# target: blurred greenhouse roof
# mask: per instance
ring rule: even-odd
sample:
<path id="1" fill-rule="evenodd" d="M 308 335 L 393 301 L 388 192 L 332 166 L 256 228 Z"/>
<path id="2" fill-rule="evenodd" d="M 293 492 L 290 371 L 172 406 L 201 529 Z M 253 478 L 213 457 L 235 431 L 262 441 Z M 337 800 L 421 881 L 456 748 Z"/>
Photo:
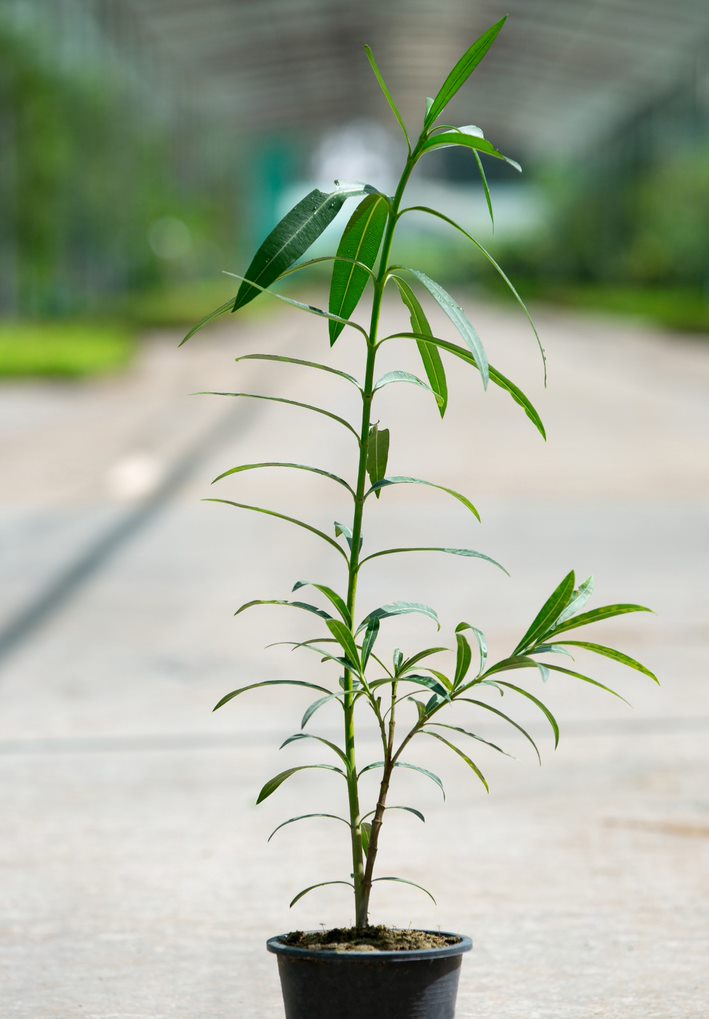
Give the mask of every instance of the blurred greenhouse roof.
<path id="1" fill-rule="evenodd" d="M 321 130 L 346 118 L 371 117 L 382 119 L 388 115 L 362 50 L 369 42 L 407 120 L 421 120 L 423 95 L 433 93 L 464 48 L 505 12 L 511 17 L 495 47 L 494 59 L 486 61 L 451 106 L 452 119 L 466 123 L 478 117 L 502 145 L 508 136 L 529 153 L 581 151 L 611 133 L 628 115 L 668 90 L 675 78 L 699 67 L 709 42 L 709 13 L 706 0 L 522 0 L 444 0 L 377 0 L 198 0 L 5 0 L 6 13 L 31 23 L 32 14 L 59 29 L 74 17 L 82 22 L 82 39 L 88 39 L 86 22 L 90 20 L 132 69 L 137 65 L 182 103 L 197 108 L 202 116 L 244 133 L 271 133 L 280 129 Z"/>
<path id="2" fill-rule="evenodd" d="M 134 30 L 145 34 L 206 113 L 252 131 L 268 131 L 281 126 L 326 126 L 347 116 L 387 115 L 361 48 L 369 42 L 407 118 L 418 122 L 424 93 L 432 95 L 464 48 L 505 12 L 511 17 L 495 48 L 495 58 L 484 63 L 452 108 L 452 117 L 466 123 L 477 116 L 530 151 L 581 149 L 611 130 L 615 123 L 668 88 L 674 78 L 705 56 L 709 37 L 709 13 L 706 0 L 538 0 L 477 1 L 392 0 L 354 3 L 337 0 L 120 0 L 84 0 L 85 5 L 111 29 L 105 13 L 120 7 L 127 22 L 135 18 Z"/>

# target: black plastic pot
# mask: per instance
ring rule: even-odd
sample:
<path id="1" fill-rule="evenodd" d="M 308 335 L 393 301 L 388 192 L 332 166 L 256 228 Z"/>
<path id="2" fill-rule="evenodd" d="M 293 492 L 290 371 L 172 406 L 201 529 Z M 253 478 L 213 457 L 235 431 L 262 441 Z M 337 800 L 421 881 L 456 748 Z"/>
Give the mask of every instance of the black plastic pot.
<path id="1" fill-rule="evenodd" d="M 464 936 L 434 932 L 459 939 L 454 944 L 440 948 L 410 951 L 323 951 L 285 945 L 282 935 L 267 940 L 267 949 L 277 955 L 286 1019 L 419 1019 L 454 1019 L 459 975 L 463 953 L 472 949 L 472 941 Z"/>

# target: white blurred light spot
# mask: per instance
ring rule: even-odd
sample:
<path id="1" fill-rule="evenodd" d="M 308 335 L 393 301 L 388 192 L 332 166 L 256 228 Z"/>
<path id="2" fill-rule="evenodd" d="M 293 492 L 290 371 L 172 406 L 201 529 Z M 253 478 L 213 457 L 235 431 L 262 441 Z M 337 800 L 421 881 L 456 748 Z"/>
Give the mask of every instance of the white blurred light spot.
<path id="1" fill-rule="evenodd" d="M 390 134 L 377 123 L 364 120 L 355 121 L 327 133 L 316 148 L 313 157 L 313 175 L 317 180 L 328 182 L 336 179 L 371 183 L 385 190 L 391 189 L 395 180 L 395 167 L 401 158 L 400 147 L 395 145 Z"/>
<path id="2" fill-rule="evenodd" d="M 153 251 L 158 257 L 169 260 L 175 260 L 185 257 L 192 249 L 192 238 L 188 226 L 181 220 L 175 217 L 163 217 L 152 222 L 148 229 L 148 242 Z"/>
<path id="3" fill-rule="evenodd" d="M 116 498 L 123 500 L 134 500 L 149 494 L 155 490 L 162 474 L 161 466 L 154 457 L 144 452 L 136 452 L 124 456 L 113 464 L 107 472 L 106 481 L 109 492 Z"/>

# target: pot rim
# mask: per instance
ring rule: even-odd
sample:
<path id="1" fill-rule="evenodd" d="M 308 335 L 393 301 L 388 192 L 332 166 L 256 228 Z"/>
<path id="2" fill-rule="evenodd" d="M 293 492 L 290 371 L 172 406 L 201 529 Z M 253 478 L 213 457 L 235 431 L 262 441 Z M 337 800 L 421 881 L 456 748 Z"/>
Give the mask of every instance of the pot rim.
<path id="1" fill-rule="evenodd" d="M 276 935 L 267 940 L 266 945 L 268 951 L 278 955 L 296 958 L 334 958 L 339 960 L 356 959 L 366 959 L 373 961 L 382 958 L 395 961 L 415 961 L 460 955 L 471 950 L 474 945 L 470 937 L 452 932 L 420 929 L 424 933 L 457 938 L 457 943 L 436 948 L 392 950 L 359 951 L 353 950 L 343 951 L 318 949 L 287 945 L 282 942 L 287 934 Z"/>

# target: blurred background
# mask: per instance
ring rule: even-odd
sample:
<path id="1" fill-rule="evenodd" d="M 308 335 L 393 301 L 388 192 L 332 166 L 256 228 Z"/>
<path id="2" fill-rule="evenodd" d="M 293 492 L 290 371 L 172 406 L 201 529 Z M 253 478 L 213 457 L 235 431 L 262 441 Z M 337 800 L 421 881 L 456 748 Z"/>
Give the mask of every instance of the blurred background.
<path id="1" fill-rule="evenodd" d="M 323 323 L 263 297 L 176 349 L 185 329 L 235 292 L 226 271 L 243 272 L 260 240 L 306 191 L 341 178 L 393 188 L 404 153 L 400 134 L 364 56 L 369 43 L 413 133 L 451 66 L 472 41 L 506 12 L 510 18 L 488 57 L 449 107 L 452 124 L 475 124 L 525 171 L 491 159 L 485 163 L 496 214 L 493 232 L 472 154 L 444 149 L 425 158 L 411 182 L 411 199 L 441 208 L 487 245 L 528 300 L 550 358 L 546 390 L 532 333 L 519 308 L 461 238 L 411 215 L 400 224 L 395 257 L 434 276 L 460 299 L 497 366 L 529 394 L 548 428 L 546 445 L 510 398 L 449 364 L 450 406 L 442 422 L 430 395 L 413 386 L 388 386 L 377 398 L 382 424 L 392 427 L 390 473 L 424 477 L 467 493 L 483 513 L 482 526 L 436 490 L 390 490 L 372 508 L 367 543 L 470 545 L 503 561 L 513 580 L 476 561 L 399 556 L 360 580 L 361 611 L 401 597 L 433 604 L 442 618 L 441 644 L 462 617 L 487 631 L 492 654 L 502 658 L 568 569 L 597 576 L 596 605 L 635 600 L 655 609 L 598 625 L 590 639 L 624 648 L 661 676 L 662 688 L 603 659 L 582 666 L 630 698 L 634 711 L 582 684 L 529 682 L 561 721 L 562 740 L 555 754 L 545 719 L 520 703 L 513 714 L 541 741 L 545 767 L 537 769 L 522 740 L 503 743 L 523 764 L 478 751 L 494 795 L 472 788 L 465 770 L 425 745 L 415 759 L 447 779 L 448 803 L 406 775 L 397 788 L 434 823 L 391 819 L 381 866 L 432 888 L 439 906 L 389 885 L 376 897 L 375 920 L 470 931 L 477 943 L 461 989 L 460 1019 L 707 1019 L 709 938 L 709 670 L 706 568 L 709 561 L 709 9 L 705 0 L 360 0 L 0 0 L 0 818 L 0 1013 L 4 1019 L 274 1019 L 281 1014 L 275 968 L 260 946 L 276 930 L 349 922 L 347 892 L 328 888 L 286 908 L 299 887 L 342 875 L 347 846 L 320 821 L 287 829 L 265 848 L 268 832 L 293 813 L 342 807 L 326 775 L 299 775 L 256 811 L 254 795 L 268 775 L 309 758 L 301 743 L 274 750 L 297 726 L 306 703 L 300 692 L 237 702 L 212 716 L 211 705 L 238 684 L 270 678 L 314 678 L 301 659 L 267 643 L 310 636 L 294 613 L 263 609 L 232 619 L 247 598 L 285 597 L 299 577 L 342 586 L 341 567 L 308 534 L 199 500 L 214 493 L 305 518 L 328 533 L 352 508 L 326 479 L 265 470 L 209 483 L 234 464 L 291 459 L 351 476 L 352 436 L 327 421 L 262 401 L 192 397 L 195 390 L 241 390 L 316 403 L 353 420 L 359 409 L 353 387 L 306 369 L 233 359 L 253 351 L 294 355 L 361 373 L 361 349 L 347 332 L 330 351 Z M 386 652 L 438 639 L 402 616 L 380 638 Z M 288 292 L 319 304 L 327 300 L 327 275 L 296 275 Z M 382 368 L 421 371 L 411 352 L 392 343 L 382 353 Z M 349 212 L 344 210 L 313 251 L 332 252 Z M 394 332 L 403 312 L 389 293 L 382 320 Z M 480 734 L 495 742 L 508 739 L 502 724 L 478 721 Z M 338 717 L 324 708 L 320 733 L 339 739 Z M 362 727 L 362 761 L 378 753 L 372 732 Z M 427 305 L 439 334 L 454 340 L 450 322 Z"/>
<path id="2" fill-rule="evenodd" d="M 352 4 L 320 0 L 250 2 L 231 0 L 3 0 L 0 10 L 0 133 L 3 155 L 0 171 L 0 375 L 35 373 L 84 374 L 120 366 L 146 327 L 189 323 L 223 293 L 222 269 L 239 270 L 253 245 L 307 185 L 327 186 L 334 176 L 391 184 L 401 155 L 401 142 L 364 57 L 363 42 L 370 42 L 409 123 L 421 121 L 421 96 L 432 93 L 474 26 L 498 18 L 498 3 L 446 3 L 444 11 L 421 0 Z M 450 111 L 455 123 L 479 122 L 491 139 L 525 165 L 521 179 L 505 164 L 488 165 L 497 204 L 496 251 L 527 295 L 567 305 L 617 310 L 688 331 L 706 331 L 709 215 L 709 82 L 706 61 L 709 27 L 704 0 L 680 0 L 676 3 L 522 1 L 508 5 L 511 17 L 492 60 L 477 71 L 474 88 L 457 98 Z M 489 233 L 469 153 L 446 150 L 421 167 L 449 207 L 485 236 Z M 469 279 L 471 259 L 446 247 L 446 233 L 407 237 L 461 279 Z M 477 266 L 479 286 L 495 286 Z"/>

